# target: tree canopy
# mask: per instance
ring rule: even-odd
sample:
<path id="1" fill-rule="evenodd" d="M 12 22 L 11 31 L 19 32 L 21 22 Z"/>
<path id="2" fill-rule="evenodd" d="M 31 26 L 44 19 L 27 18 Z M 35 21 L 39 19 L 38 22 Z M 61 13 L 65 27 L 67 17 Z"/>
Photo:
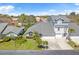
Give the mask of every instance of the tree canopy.
<path id="1" fill-rule="evenodd" d="M 75 12 L 71 12 L 70 15 L 75 16 L 77 14 Z"/>

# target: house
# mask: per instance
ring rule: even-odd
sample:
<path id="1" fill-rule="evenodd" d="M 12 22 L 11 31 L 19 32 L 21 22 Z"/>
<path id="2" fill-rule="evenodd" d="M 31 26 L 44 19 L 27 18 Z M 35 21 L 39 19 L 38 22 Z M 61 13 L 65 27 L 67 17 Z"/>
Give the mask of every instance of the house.
<path id="1" fill-rule="evenodd" d="M 16 17 L 12 17 L 11 20 L 11 24 L 13 25 L 15 25 L 19 22 L 17 20 L 19 19 Z"/>
<path id="2" fill-rule="evenodd" d="M 41 20 L 41 18 L 40 17 L 36 17 L 36 22 L 40 22 Z"/>
<path id="3" fill-rule="evenodd" d="M 53 15 L 49 17 L 48 20 L 44 21 L 46 22 L 41 22 L 37 23 L 31 27 L 25 32 L 24 36 L 26 36 L 30 34 L 30 32 L 37 32 L 42 35 L 42 38 L 49 39 L 53 39 L 51 40 L 60 38 L 64 37 L 65 38 L 70 37 L 70 38 L 74 40 L 72 41 L 78 41 L 79 44 L 79 25 L 76 24 L 71 22 L 71 19 L 67 18 L 67 16 L 61 15 Z M 69 30 L 70 28 L 75 30 L 75 32 L 70 33 Z"/>
<path id="4" fill-rule="evenodd" d="M 36 17 L 36 22 L 41 22 L 41 21 L 45 22 L 47 19 L 48 18 L 40 17 Z"/>
<path id="5" fill-rule="evenodd" d="M 5 29 L 8 25 L 8 23 L 0 23 L 0 34 L 2 34 Z"/>
<path id="6" fill-rule="evenodd" d="M 0 38 L 4 37 L 5 36 L 14 36 L 15 37 L 23 33 L 24 31 L 24 27 L 20 26 L 22 27 L 17 27 L 12 25 L 8 25 L 8 23 L 0 23 Z"/>
<path id="7" fill-rule="evenodd" d="M 23 33 L 24 29 L 24 27 L 20 27 L 12 26 L 8 26 L 4 31 L 2 34 L 8 36 L 13 37 L 11 36 L 16 37 L 19 35 Z"/>

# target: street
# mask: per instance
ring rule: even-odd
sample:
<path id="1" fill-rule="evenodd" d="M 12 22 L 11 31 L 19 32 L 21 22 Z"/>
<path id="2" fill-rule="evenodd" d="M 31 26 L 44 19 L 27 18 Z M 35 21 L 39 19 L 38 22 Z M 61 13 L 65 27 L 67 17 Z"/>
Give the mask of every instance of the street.
<path id="1" fill-rule="evenodd" d="M 79 51 L 69 50 L 41 50 L 43 51 L 37 50 L 0 50 L 0 55 L 79 55 Z"/>

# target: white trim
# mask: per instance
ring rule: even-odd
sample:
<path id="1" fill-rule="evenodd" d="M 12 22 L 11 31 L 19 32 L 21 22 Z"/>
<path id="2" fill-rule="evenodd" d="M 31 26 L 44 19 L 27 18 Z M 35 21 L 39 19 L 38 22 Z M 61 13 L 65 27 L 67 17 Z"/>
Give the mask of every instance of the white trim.
<path id="1" fill-rule="evenodd" d="M 56 38 L 53 36 L 44 36 L 40 38 L 43 40 L 51 40 L 52 38 L 52 40 Z"/>

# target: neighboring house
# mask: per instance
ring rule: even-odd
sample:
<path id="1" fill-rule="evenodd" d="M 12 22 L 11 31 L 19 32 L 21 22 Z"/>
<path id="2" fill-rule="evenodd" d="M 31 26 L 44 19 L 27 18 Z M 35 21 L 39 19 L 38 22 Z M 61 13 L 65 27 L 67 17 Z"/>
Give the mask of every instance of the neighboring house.
<path id="1" fill-rule="evenodd" d="M 40 17 L 36 17 L 36 22 L 43 22 L 41 21 L 45 22 L 47 19 L 48 18 Z"/>
<path id="2" fill-rule="evenodd" d="M 0 14 L 0 23 L 6 23 L 10 24 L 12 19 L 9 17 L 3 15 L 2 17 Z"/>
<path id="3" fill-rule="evenodd" d="M 23 33 L 24 31 L 24 27 L 18 27 L 10 25 L 7 24 L 9 23 L 0 23 L 0 38 L 1 38 L 6 35 L 7 36 L 14 36 L 15 37 Z"/>
<path id="4" fill-rule="evenodd" d="M 8 23 L 0 23 L 0 38 L 4 37 L 4 35 L 2 35 L 3 31 L 5 30 L 8 25 Z"/>
<path id="5" fill-rule="evenodd" d="M 4 30 L 5 30 L 8 25 L 8 23 L 0 23 L 0 34 L 2 34 Z"/>
<path id="6" fill-rule="evenodd" d="M 23 34 L 24 28 L 25 27 L 20 27 L 12 26 L 8 26 L 4 31 L 2 34 L 8 36 L 13 37 L 11 36 L 15 37 L 21 34 L 22 32 Z"/>
<path id="7" fill-rule="evenodd" d="M 25 36 L 29 35 L 30 32 L 37 32 L 43 36 L 41 37 L 49 38 L 53 38 L 66 37 L 64 38 L 70 37 L 72 39 L 78 40 L 79 42 L 79 25 L 76 24 L 71 22 L 71 19 L 70 19 L 65 16 L 62 15 L 54 16 L 55 15 L 51 16 L 48 18 L 49 19 L 44 22 L 40 22 L 34 25 L 27 30 L 24 35 Z M 76 31 L 72 33 L 68 32 L 69 31 L 69 28 L 72 28 Z"/>
<path id="8" fill-rule="evenodd" d="M 17 20 L 19 19 L 16 17 L 12 17 L 11 22 L 12 25 L 15 25 L 19 22 Z"/>
<path id="9" fill-rule="evenodd" d="M 36 17 L 36 22 L 40 22 L 41 20 L 41 18 L 40 17 Z"/>

